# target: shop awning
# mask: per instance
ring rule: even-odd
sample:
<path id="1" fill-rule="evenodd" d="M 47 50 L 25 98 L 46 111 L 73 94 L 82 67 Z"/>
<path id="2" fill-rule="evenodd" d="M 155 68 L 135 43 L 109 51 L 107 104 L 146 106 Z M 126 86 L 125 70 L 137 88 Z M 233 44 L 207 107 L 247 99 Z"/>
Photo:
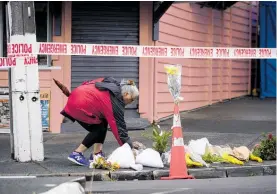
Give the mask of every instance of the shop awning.
<path id="1" fill-rule="evenodd" d="M 159 21 L 160 19 L 165 13 L 168 9 L 174 2 L 175 1 L 156 1 L 154 2 L 153 3 L 153 33 L 152 38 L 155 42 L 156 41 L 159 39 Z"/>
<path id="2" fill-rule="evenodd" d="M 156 1 L 155 3 L 154 1 L 153 8 L 153 12 L 154 10 L 153 17 L 153 22 L 156 23 L 159 21 L 159 20 L 164 14 L 167 10 L 174 2 L 175 1 Z"/>
<path id="3" fill-rule="evenodd" d="M 203 1 L 197 2 L 179 1 L 181 2 L 173 1 L 154 1 L 153 4 L 153 40 L 156 41 L 159 39 L 159 21 L 160 19 L 165 13 L 173 3 L 195 3 L 201 6 L 201 8 L 206 7 L 222 11 L 223 10 L 225 10 L 230 7 L 234 5 L 237 1 Z"/>
<path id="4" fill-rule="evenodd" d="M 203 2 L 199 2 L 195 3 L 198 4 L 202 7 L 200 8 L 206 7 L 218 10 L 225 10 L 230 7 L 234 5 L 237 1 L 207 1 Z"/>

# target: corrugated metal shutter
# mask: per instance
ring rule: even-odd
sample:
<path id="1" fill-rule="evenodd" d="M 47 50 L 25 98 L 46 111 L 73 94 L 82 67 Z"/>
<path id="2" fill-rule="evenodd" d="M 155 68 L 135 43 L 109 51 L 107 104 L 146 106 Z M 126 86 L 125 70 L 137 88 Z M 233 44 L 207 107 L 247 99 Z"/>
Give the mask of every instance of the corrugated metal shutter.
<path id="1" fill-rule="evenodd" d="M 112 44 L 139 45 L 139 2 L 72 2 L 72 42 L 77 43 Z M 120 81 L 122 78 L 133 79 L 138 85 L 138 78 L 139 72 L 138 65 L 139 59 L 132 57 L 128 58 L 124 57 L 102 57 L 80 56 L 72 56 L 72 79 L 71 81 L 72 89 L 75 88 L 84 81 L 105 76 L 112 76 Z"/>

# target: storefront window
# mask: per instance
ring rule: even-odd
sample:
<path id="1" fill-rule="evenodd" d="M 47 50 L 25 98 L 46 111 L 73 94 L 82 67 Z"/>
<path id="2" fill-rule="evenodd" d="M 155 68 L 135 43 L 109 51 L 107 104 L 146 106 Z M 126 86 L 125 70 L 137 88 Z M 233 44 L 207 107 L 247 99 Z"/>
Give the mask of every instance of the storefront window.
<path id="1" fill-rule="evenodd" d="M 50 10 L 50 3 L 45 1 L 46 2 L 36 1 L 35 4 L 35 14 L 36 32 L 37 42 L 52 42 L 52 28 L 53 22 L 52 24 L 53 18 L 52 13 Z M 6 28 L 7 30 L 6 9 L 6 2 L 0 2 L 0 57 L 7 57 L 7 33 Z M 38 55 L 38 61 L 39 65 L 47 66 L 51 66 L 51 56 L 43 55 Z"/>
<path id="2" fill-rule="evenodd" d="M 35 14 L 36 30 L 37 42 L 51 42 L 52 40 L 52 14 L 50 11 L 50 9 L 49 2 L 37 2 L 39 1 L 33 3 L 35 3 Z M 39 65 L 44 65 L 51 66 L 51 56 L 43 55 L 38 55 L 38 59 Z"/>

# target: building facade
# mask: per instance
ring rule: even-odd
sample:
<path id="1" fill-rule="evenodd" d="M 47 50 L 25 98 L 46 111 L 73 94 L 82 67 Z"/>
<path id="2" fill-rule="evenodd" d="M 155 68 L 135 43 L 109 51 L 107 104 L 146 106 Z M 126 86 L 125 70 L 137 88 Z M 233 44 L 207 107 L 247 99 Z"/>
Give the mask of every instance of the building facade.
<path id="1" fill-rule="evenodd" d="M 158 32 L 159 40 L 153 42 L 153 2 L 74 2 L 55 2 L 54 6 L 48 2 L 36 3 L 37 41 L 44 42 L 91 43 L 102 44 L 144 45 L 157 46 L 187 46 L 232 47 L 251 47 L 253 24 L 257 25 L 257 18 L 258 8 L 249 2 L 239 2 L 224 11 L 219 11 L 192 3 L 173 3 L 160 20 Z M 139 101 L 127 107 L 126 113 L 132 117 L 140 116 L 151 121 L 157 121 L 168 116 L 173 113 L 173 102 L 166 84 L 166 75 L 163 68 L 164 64 L 182 64 L 182 94 L 184 101 L 179 105 L 182 111 L 195 109 L 228 99 L 249 94 L 251 78 L 251 60 L 243 60 L 185 59 L 142 58 L 74 56 L 39 56 L 39 63 L 40 89 L 46 91 L 50 91 L 50 131 L 59 134 L 63 118 L 60 114 L 67 100 L 52 80 L 57 79 L 69 88 L 73 89 L 85 80 L 106 76 L 112 76 L 118 79 L 125 78 L 133 79 L 138 85 L 140 93 Z M 1 69 L 0 74 L 0 87 L 8 87 L 8 71 Z M 3 47 L 1 56 L 5 56 L 5 32 L 0 36 Z M 2 16 L 2 21 L 5 22 L 5 16 Z M 4 32 L 6 28 L 2 27 Z"/>

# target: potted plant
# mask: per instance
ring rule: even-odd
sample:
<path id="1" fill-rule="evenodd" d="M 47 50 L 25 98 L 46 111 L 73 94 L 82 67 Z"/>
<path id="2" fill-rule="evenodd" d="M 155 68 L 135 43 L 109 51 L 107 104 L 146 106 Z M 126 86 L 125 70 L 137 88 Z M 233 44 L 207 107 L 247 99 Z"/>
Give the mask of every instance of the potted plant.
<path id="1" fill-rule="evenodd" d="M 147 138 L 152 140 L 153 142 L 153 149 L 160 153 L 161 156 L 163 152 L 164 154 L 169 146 L 169 139 L 172 135 L 172 132 L 170 131 L 158 130 L 161 128 L 157 125 L 153 124 L 152 127 L 152 135 L 149 135 L 144 133 L 143 136 Z"/>

